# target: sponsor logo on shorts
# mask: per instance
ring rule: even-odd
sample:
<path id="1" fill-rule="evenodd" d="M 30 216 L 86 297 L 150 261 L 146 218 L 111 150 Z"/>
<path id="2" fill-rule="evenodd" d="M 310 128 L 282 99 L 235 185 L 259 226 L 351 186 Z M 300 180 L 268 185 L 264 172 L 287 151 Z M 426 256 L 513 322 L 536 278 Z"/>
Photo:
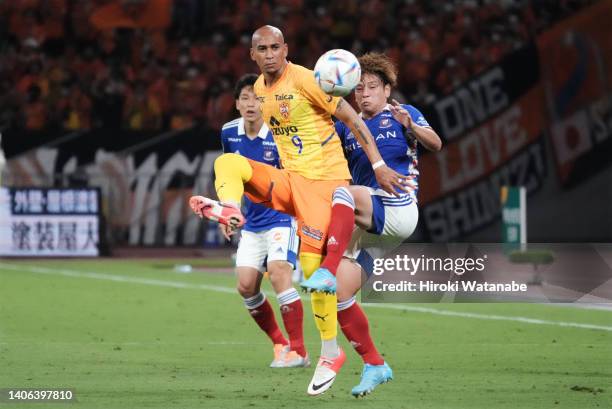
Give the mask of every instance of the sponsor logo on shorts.
<path id="1" fill-rule="evenodd" d="M 322 240 L 324 235 L 323 232 L 315 228 L 306 225 L 302 225 L 302 234 L 306 236 L 314 239 L 318 241 Z"/>
<path id="2" fill-rule="evenodd" d="M 282 237 L 282 234 L 279 232 L 275 232 L 273 236 L 273 240 L 276 241 L 281 241 Z"/>

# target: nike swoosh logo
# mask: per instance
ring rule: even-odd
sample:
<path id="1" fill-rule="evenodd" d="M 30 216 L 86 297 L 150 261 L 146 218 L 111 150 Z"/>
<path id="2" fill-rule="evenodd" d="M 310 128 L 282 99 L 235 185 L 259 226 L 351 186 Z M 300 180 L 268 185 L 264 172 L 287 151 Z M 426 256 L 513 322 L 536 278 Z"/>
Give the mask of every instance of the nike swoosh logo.
<path id="1" fill-rule="evenodd" d="M 315 391 L 319 390 L 322 387 L 331 382 L 336 378 L 334 377 L 327 380 L 327 381 L 320 384 L 319 385 L 313 384 L 312 389 Z"/>

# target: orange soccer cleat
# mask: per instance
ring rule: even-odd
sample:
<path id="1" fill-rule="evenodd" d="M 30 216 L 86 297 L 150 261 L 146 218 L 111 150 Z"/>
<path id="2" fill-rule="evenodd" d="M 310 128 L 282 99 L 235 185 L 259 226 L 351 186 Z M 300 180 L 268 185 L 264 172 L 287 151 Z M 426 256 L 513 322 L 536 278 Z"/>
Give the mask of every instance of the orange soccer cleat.
<path id="1" fill-rule="evenodd" d="M 240 210 L 236 205 L 219 202 L 199 195 L 197 196 L 192 196 L 189 201 L 189 205 L 196 215 L 229 226 L 234 229 L 242 227 L 246 221 Z"/>
<path id="2" fill-rule="evenodd" d="M 307 393 L 312 396 L 321 394 L 328 390 L 332 385 L 338 373 L 346 360 L 346 356 L 343 350 L 339 346 L 339 356 L 332 358 L 321 356 L 315 370 L 312 380 L 308 386 Z"/>

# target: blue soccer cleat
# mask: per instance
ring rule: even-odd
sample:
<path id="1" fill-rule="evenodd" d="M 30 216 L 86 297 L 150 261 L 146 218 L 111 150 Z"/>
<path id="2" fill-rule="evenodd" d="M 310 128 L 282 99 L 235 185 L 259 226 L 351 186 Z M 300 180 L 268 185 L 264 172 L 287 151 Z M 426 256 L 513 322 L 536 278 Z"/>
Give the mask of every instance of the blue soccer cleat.
<path id="1" fill-rule="evenodd" d="M 336 278 L 327 268 L 320 267 L 306 280 L 300 283 L 302 289 L 307 292 L 321 292 L 331 294 L 336 294 Z"/>
<path id="2" fill-rule="evenodd" d="M 393 372 L 386 362 L 382 365 L 375 365 L 365 364 L 362 373 L 360 383 L 352 389 L 351 394 L 356 397 L 362 397 L 370 393 L 379 385 L 388 382 L 393 379 Z"/>

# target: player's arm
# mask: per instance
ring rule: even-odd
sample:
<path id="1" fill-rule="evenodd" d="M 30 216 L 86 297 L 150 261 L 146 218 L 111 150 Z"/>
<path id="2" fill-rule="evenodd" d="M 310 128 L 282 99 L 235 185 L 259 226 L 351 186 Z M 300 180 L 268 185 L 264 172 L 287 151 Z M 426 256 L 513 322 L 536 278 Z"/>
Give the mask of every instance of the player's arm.
<path id="1" fill-rule="evenodd" d="M 388 193 L 398 196 L 396 188 L 406 192 L 410 191 L 405 185 L 406 181 L 404 176 L 394 171 L 386 165 L 378 149 L 374 139 L 371 133 L 362 119 L 350 105 L 344 99 L 340 99 L 333 115 L 348 126 L 366 154 L 372 166 L 377 181 L 381 188 Z"/>
<path id="2" fill-rule="evenodd" d="M 413 121 L 409 112 L 401 106 L 397 100 L 393 99 L 391 106 L 391 112 L 395 119 L 403 125 L 407 130 L 411 130 L 417 141 L 423 145 L 427 149 L 431 151 L 440 151 L 442 147 L 442 143 L 441 139 L 435 131 L 431 127 L 418 125 Z"/>

